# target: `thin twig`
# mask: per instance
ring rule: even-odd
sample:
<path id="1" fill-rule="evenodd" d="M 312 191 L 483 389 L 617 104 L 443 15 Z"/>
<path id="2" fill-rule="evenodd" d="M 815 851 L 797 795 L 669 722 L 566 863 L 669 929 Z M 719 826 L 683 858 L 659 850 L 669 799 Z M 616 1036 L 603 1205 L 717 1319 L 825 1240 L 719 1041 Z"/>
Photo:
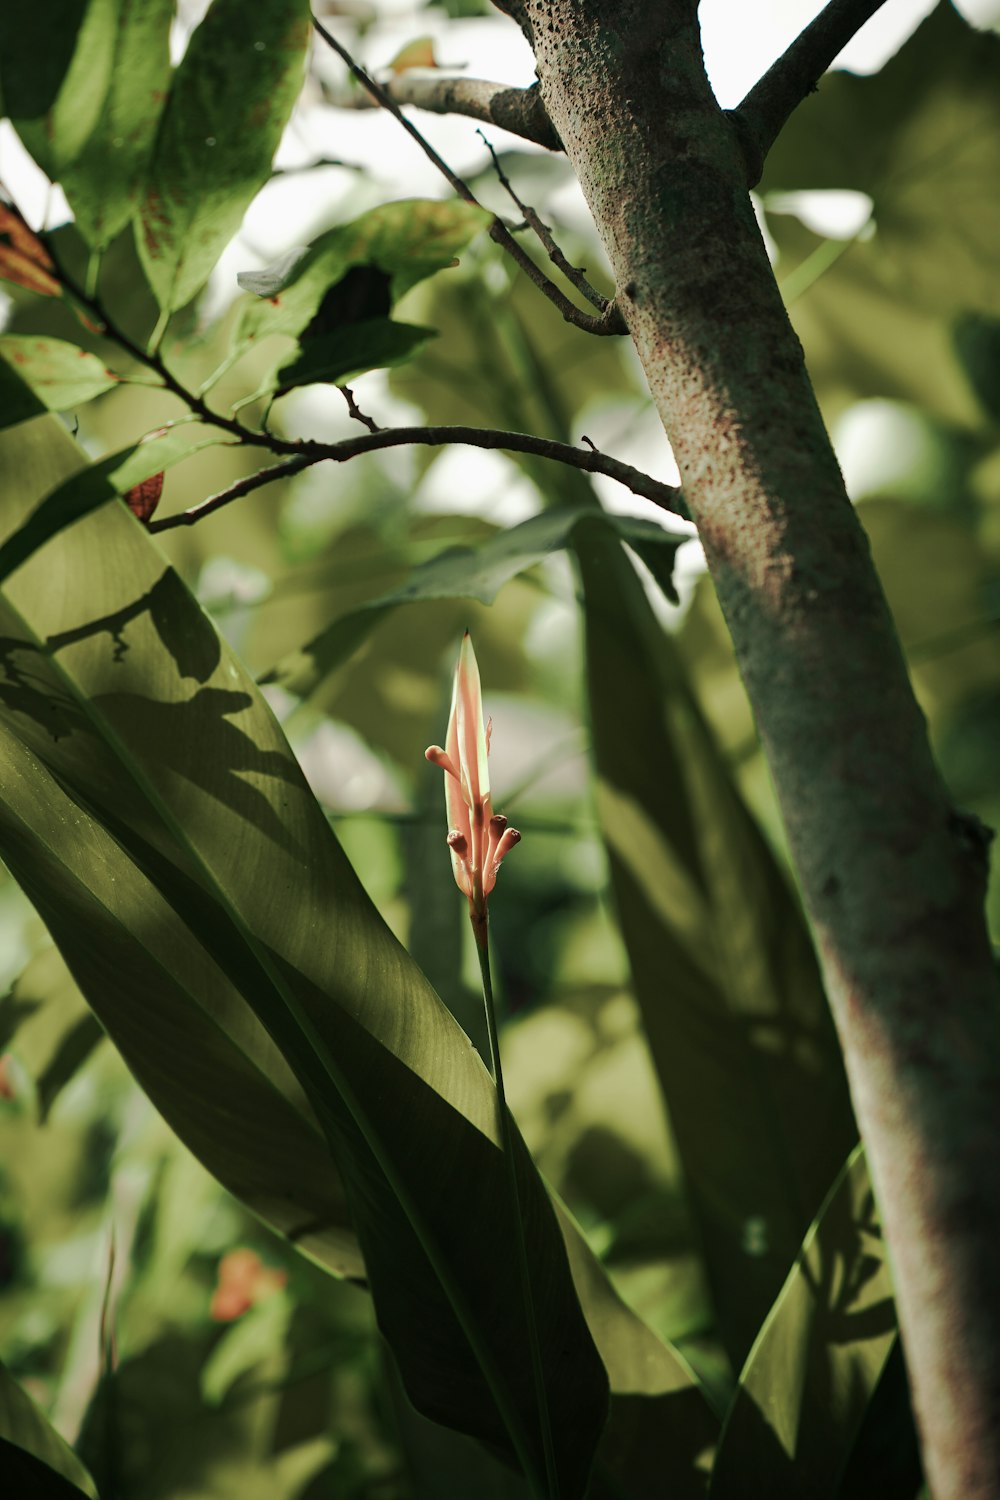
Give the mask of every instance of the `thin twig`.
<path id="1" fill-rule="evenodd" d="M 533 231 L 554 265 L 603 316 L 611 304 L 588 280 L 583 268 L 572 266 L 554 239 L 552 232 L 532 207 L 521 200 L 501 166 L 497 152 L 481 129 L 476 131 L 490 155 L 498 180 L 522 214 L 526 224 Z"/>
<path id="2" fill-rule="evenodd" d="M 375 433 L 383 430 L 371 417 L 361 411 L 357 403 L 352 390 L 348 385 L 344 384 L 337 387 L 341 392 L 345 399 L 350 416 L 366 427 L 370 433 Z"/>
<path id="3" fill-rule="evenodd" d="M 553 151 L 561 152 L 564 148 L 547 114 L 538 82 L 524 89 L 480 79 L 434 75 L 408 69 L 386 81 L 385 89 L 397 104 L 412 106 L 435 114 L 458 114 L 496 127 Z"/>
<path id="4" fill-rule="evenodd" d="M 802 101 L 815 90 L 821 77 L 844 47 L 881 7 L 886 0 L 830 0 L 826 6 L 759 80 L 736 108 L 728 113 L 736 132 L 747 164 L 748 186 L 753 188 L 760 180 L 767 154 L 787 120 Z"/>
<path id="5" fill-rule="evenodd" d="M 500 219 L 493 215 L 488 231 L 490 237 L 512 257 L 529 278 L 559 310 L 565 320 L 588 332 L 600 335 L 620 334 L 627 331 L 617 304 L 609 303 L 606 312 L 598 316 L 585 313 L 575 306 L 523 250 Z M 455 173 L 402 111 L 390 94 L 355 62 L 351 55 L 314 16 L 313 25 L 316 31 L 344 62 L 358 82 L 389 112 L 394 116 L 463 201 L 477 207 L 482 207 L 466 183 Z"/>
<path id="6" fill-rule="evenodd" d="M 147 523 L 147 530 L 152 533 L 173 529 L 179 525 L 190 524 L 208 514 L 260 488 L 282 479 L 290 478 L 318 461 L 304 456 L 267 467 L 234 483 L 225 490 L 207 499 L 188 511 Z"/>
<path id="7" fill-rule="evenodd" d="M 463 426 L 429 426 L 379 430 L 331 444 L 314 442 L 282 443 L 280 451 L 292 450 L 295 455 L 290 461 L 272 466 L 247 477 L 185 511 L 151 522 L 148 529 L 156 533 L 193 524 L 254 490 L 325 461 L 344 462 L 362 454 L 392 447 L 412 445 L 429 446 L 467 445 L 486 449 L 527 453 L 596 474 L 604 474 L 671 513 L 687 519 L 689 514 L 677 488 L 665 485 L 625 463 L 597 452 L 533 435 Z"/>

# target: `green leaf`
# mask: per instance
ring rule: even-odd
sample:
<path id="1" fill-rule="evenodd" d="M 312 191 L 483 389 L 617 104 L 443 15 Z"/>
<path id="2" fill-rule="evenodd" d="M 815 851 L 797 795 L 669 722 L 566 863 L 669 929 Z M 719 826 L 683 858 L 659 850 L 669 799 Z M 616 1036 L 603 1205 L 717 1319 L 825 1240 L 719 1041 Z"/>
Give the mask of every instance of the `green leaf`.
<path id="1" fill-rule="evenodd" d="M 35 7 L 20 7 L 19 24 L 10 38 L 0 34 L 0 57 L 7 53 L 3 76 L 10 114 L 23 142 L 47 175 L 62 184 L 82 235 L 94 247 L 105 247 L 132 216 L 139 180 L 148 159 L 169 80 L 169 30 L 174 12 L 174 0 L 90 0 L 70 8 L 83 14 L 77 31 L 69 30 L 69 47 L 61 35 L 67 6 L 56 0 L 42 0 Z M 58 62 L 44 88 L 8 87 L 8 73 L 38 74 L 40 58 L 52 54 L 54 41 Z"/>
<path id="2" fill-rule="evenodd" d="M 220 1012 L 257 1037 L 263 1024 L 288 1065 L 266 1071 L 291 1093 L 290 1067 L 343 1172 L 379 1321 L 414 1401 L 426 1413 L 506 1448 L 538 1454 L 534 1393 L 523 1379 L 526 1335 L 490 1078 L 455 1023 L 370 905 L 255 686 L 124 508 L 106 506 L 48 544 L 7 584 L 3 594 L 5 799 L 0 810 L 0 850 L 42 913 L 77 980 L 96 1009 L 115 980 L 133 1002 L 114 1022 L 133 1068 L 160 1072 L 160 1105 L 171 1118 L 170 1089 L 214 1111 L 215 1070 L 208 1044 Z M 517 1161 L 564 1494 L 581 1495 L 608 1402 L 606 1376 L 581 1314 L 559 1225 L 530 1158 L 519 1143 Z M 162 1005 L 137 1008 L 134 997 L 166 994 L 176 1015 L 188 989 L 205 1015 L 180 1064 L 157 1036 Z M 67 434 L 43 423 L 33 432 L 34 488 L 45 488 L 80 459 Z M 18 441 L 0 439 L 3 467 L 17 466 L 20 485 L 0 484 L 8 528 L 31 503 L 23 428 Z M 691 1377 L 662 1345 L 662 1359 L 687 1389 Z"/>
<path id="3" fill-rule="evenodd" d="M 595 518 L 580 522 L 573 534 L 583 587 L 587 674 L 599 818 L 610 859 L 619 918 L 636 994 L 683 1165 L 724 1343 L 735 1363 L 740 1364 L 801 1246 L 803 1236 L 856 1137 L 837 1043 L 805 923 L 770 850 L 740 801 L 688 685 L 673 641 L 656 620 L 637 576 L 608 525 Z"/>
<path id="4" fill-rule="evenodd" d="M 0 29 L 0 66 L 6 109 L 24 142 L 44 172 L 54 181 L 78 154 L 98 122 L 111 79 L 116 0 L 40 0 L 36 6 L 19 8 L 18 24 Z"/>
<path id="5" fill-rule="evenodd" d="M 105 7 L 105 29 L 102 42 L 110 57 L 108 85 L 96 120 L 79 153 L 61 170 L 60 179 L 81 234 L 92 247 L 103 249 L 127 225 L 136 208 L 140 186 L 149 160 L 170 79 L 169 36 L 176 0 L 114 0 Z"/>
<path id="6" fill-rule="evenodd" d="M 85 403 L 106 392 L 119 383 L 120 377 L 105 367 L 98 357 L 69 342 L 54 338 L 26 335 L 0 334 L 0 360 L 22 378 L 49 411 L 64 411 Z"/>
<path id="7" fill-rule="evenodd" d="M 237 278 L 242 288 L 257 295 L 246 302 L 236 328 L 237 345 L 279 332 L 298 338 L 308 327 L 333 288 L 337 287 L 354 267 L 372 265 L 388 275 L 390 306 L 421 280 L 450 265 L 471 240 L 490 220 L 488 212 L 463 202 L 412 199 L 385 204 L 344 225 L 329 230 L 307 249 L 293 249 L 265 271 L 242 273 Z"/>
<path id="8" fill-rule="evenodd" d="M 761 186 L 763 193 L 808 189 L 854 189 L 872 198 L 877 231 L 873 246 L 883 262 L 885 277 L 915 302 L 949 314 L 963 310 L 1000 314 L 1000 294 L 995 268 L 995 246 L 1000 240 L 1000 197 L 994 188 L 1000 177 L 1000 37 L 968 26 L 947 0 L 943 0 L 880 72 L 868 78 L 838 72 L 823 79 L 818 92 L 802 102 L 768 154 Z"/>
<path id="9" fill-rule="evenodd" d="M 287 1343 L 293 1306 L 288 1296 L 279 1290 L 252 1306 L 228 1327 L 202 1367 L 200 1385 L 202 1398 L 209 1407 L 219 1406 L 239 1379 L 250 1372 L 275 1350 Z"/>
<path id="10" fill-rule="evenodd" d="M 49 775 L 4 724 L 0 724 L 0 756 L 10 797 L 0 810 L 0 846 L 6 863 L 41 913 L 89 1004 L 144 1089 L 186 1144 L 225 1186 L 274 1227 L 289 1235 L 339 1275 L 362 1276 L 364 1270 L 348 1218 L 343 1189 L 308 1105 L 272 1043 L 196 936 L 162 897 L 142 869 Z M 69 710 L 46 710 L 43 692 L 26 687 L 18 697 L 8 691 L 11 711 L 41 721 L 47 713 L 51 735 L 80 735 L 80 723 Z M 9 637 L 5 641 L 7 664 L 23 648 Z M 157 851 L 144 849 L 146 863 L 158 869 Z M 112 640 L 115 623 L 104 624 Z"/>
<path id="11" fill-rule="evenodd" d="M 38 4 L 0 7 L 0 86 L 2 90 L 4 114 L 15 121 L 40 119 L 54 106 L 71 63 L 88 6 L 88 0 L 41 0 Z"/>
<path id="12" fill-rule="evenodd" d="M 302 84 L 305 53 L 310 35 L 310 13 L 306 0 L 273 0 L 249 13 L 241 0 L 214 0 L 176 71 L 159 126 L 140 205 L 140 221 L 136 226 L 139 255 L 155 297 L 164 312 L 182 307 L 200 289 L 241 222 L 248 204 L 266 181 L 283 130 Z"/>
<path id="13" fill-rule="evenodd" d="M 273 379 L 279 394 L 298 387 L 319 383 L 341 383 L 369 370 L 394 366 L 403 362 L 418 348 L 435 336 L 434 330 L 383 319 L 350 324 L 334 333 L 302 343 L 297 357 L 279 367 Z"/>
<path id="14" fill-rule="evenodd" d="M 163 471 L 203 448 L 227 444 L 229 440 L 213 434 L 199 440 L 196 434 L 198 430 L 185 427 L 156 431 L 132 447 L 85 468 L 60 484 L 38 504 L 22 525 L 0 545 L 0 583 L 4 580 L 51 538 L 115 498 L 124 496 L 135 486 L 152 475 Z"/>
<path id="15" fill-rule="evenodd" d="M 33 958 L 16 981 L 10 995 L 0 1001 L 0 1047 L 9 1044 L 31 1076 L 35 1086 L 40 1121 L 44 1122 L 56 1098 L 101 1040 L 103 1033 L 56 949 L 50 947 Z M 4 1022 L 7 1016 L 17 1024 L 8 1029 Z"/>
<path id="16" fill-rule="evenodd" d="M 46 406 L 5 360 L 0 359 L 0 429 L 15 426 L 45 412 Z"/>
<path id="17" fill-rule="evenodd" d="M 849 1158 L 807 1236 L 800 1255 L 750 1353 L 723 1430 L 711 1481 L 711 1500 L 744 1500 L 748 1473 L 754 1476 L 754 1492 L 779 1500 L 797 1500 L 805 1494 L 818 1500 L 835 1500 L 859 1430 L 897 1336 L 891 1280 L 862 1146 L 858 1146 Z"/>
<path id="18" fill-rule="evenodd" d="M 498 533 L 478 547 L 453 547 L 415 568 L 406 583 L 337 619 L 300 651 L 290 654 L 261 680 L 275 682 L 302 697 L 308 697 L 322 681 L 347 660 L 386 615 L 400 605 L 419 601 L 466 598 L 491 605 L 504 584 L 553 553 L 570 545 L 573 529 L 580 520 L 580 510 L 567 508 L 547 512 Z M 668 531 L 657 523 L 633 517 L 608 514 L 605 524 L 649 560 L 665 593 L 676 601 L 671 572 L 677 551 L 689 535 Z"/>
<path id="19" fill-rule="evenodd" d="M 79 1500 L 81 1493 L 94 1499 L 97 1494 L 93 1481 L 84 1466 L 46 1417 L 4 1367 L 0 1364 L 0 1487 L 11 1496 L 31 1496 L 33 1500 Z"/>

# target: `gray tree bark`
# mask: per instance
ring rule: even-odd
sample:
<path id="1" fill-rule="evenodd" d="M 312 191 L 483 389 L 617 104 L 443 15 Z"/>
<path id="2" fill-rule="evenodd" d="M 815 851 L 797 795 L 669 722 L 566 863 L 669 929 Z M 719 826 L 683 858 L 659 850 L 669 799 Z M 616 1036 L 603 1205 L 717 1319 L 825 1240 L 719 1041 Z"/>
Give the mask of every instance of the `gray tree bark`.
<path id="1" fill-rule="evenodd" d="M 797 873 L 814 932 L 883 1218 L 927 1476 L 935 1500 L 993 1500 L 1000 1495 L 1000 1304 L 996 1267 L 1000 1228 L 1000 996 L 982 910 L 986 865 L 986 831 L 951 807 L 939 777 L 864 534 L 853 511 L 767 258 L 746 189 L 747 168 L 733 124 L 714 99 L 703 66 L 695 0 L 508 0 L 533 45 L 546 111 L 578 175 L 614 270 L 618 299 L 674 452 L 732 637 L 786 822 Z"/>

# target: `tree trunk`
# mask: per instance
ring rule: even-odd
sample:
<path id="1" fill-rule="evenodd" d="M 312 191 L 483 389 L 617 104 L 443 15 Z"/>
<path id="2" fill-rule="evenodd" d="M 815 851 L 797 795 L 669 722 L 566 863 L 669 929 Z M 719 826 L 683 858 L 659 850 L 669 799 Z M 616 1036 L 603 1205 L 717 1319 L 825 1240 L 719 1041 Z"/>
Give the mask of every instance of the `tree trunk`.
<path id="1" fill-rule="evenodd" d="M 510 4 L 533 43 L 545 105 L 581 183 L 613 267 L 618 298 L 674 452 L 756 715 L 819 952 L 883 1217 L 927 1475 L 935 1500 L 983 1500 L 1000 1495 L 1000 1310 L 996 1266 L 1000 1224 L 1000 997 L 983 915 L 987 836 L 975 820 L 955 813 L 940 780 L 864 534 L 853 511 L 770 267 L 746 189 L 747 171 L 730 121 L 714 99 L 703 68 L 695 0 L 529 0 Z"/>

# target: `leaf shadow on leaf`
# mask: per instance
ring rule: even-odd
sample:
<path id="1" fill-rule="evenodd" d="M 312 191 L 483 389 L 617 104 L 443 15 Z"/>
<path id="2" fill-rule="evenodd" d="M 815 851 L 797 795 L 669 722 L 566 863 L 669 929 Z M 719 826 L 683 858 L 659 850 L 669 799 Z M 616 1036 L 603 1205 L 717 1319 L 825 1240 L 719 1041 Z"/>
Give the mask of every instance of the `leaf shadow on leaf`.
<path id="1" fill-rule="evenodd" d="M 150 763 L 157 763 L 196 786 L 251 821 L 266 836 L 290 852 L 303 854 L 265 793 L 254 786 L 248 775 L 294 781 L 286 756 L 259 749 L 252 738 L 230 720 L 251 706 L 251 698 L 244 692 L 204 686 L 184 702 L 163 702 L 132 693 L 95 695 L 93 702 L 113 727 Z M 214 750 L 210 760 L 199 749 L 209 738 Z"/>
<path id="2" fill-rule="evenodd" d="M 93 701 L 114 727 L 148 759 L 161 764 L 252 820 L 265 835 L 291 851 L 296 847 L 267 796 L 246 780 L 247 775 L 292 780 L 296 777 L 286 755 L 260 750 L 251 737 L 229 720 L 252 704 L 247 692 L 203 685 L 186 701 L 165 702 L 131 693 L 96 694 Z M 112 664 L 121 662 L 130 648 L 124 632 L 128 624 L 147 613 L 181 676 L 204 682 L 221 660 L 219 641 L 208 620 L 198 612 L 173 608 L 185 590 L 176 575 L 168 569 L 154 586 L 117 611 L 46 638 L 44 654 L 33 642 L 10 637 L 0 638 L 0 660 L 4 674 L 0 694 L 4 706 L 34 719 L 45 735 L 56 741 L 76 733 L 92 732 L 73 700 L 54 687 L 41 663 L 68 648 L 106 633 L 110 639 Z M 16 659 L 22 653 L 40 664 L 37 674 Z M 214 746 L 210 759 L 200 752 L 207 742 Z"/>
<path id="3" fill-rule="evenodd" d="M 806 1494 L 819 1500 L 835 1500 L 866 1415 L 896 1341 L 896 1319 L 881 1230 L 861 1148 L 857 1147 L 830 1193 L 749 1356 L 727 1417 L 712 1478 L 712 1500 L 741 1496 L 747 1472 L 756 1474 L 760 1495 L 786 1500 Z"/>

